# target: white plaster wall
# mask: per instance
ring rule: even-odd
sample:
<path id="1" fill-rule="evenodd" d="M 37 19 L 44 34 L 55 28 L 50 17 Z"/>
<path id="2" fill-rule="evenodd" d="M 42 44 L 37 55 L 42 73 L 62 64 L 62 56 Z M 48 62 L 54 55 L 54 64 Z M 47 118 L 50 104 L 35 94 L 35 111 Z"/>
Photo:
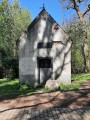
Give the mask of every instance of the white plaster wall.
<path id="1" fill-rule="evenodd" d="M 54 45 L 53 46 L 50 53 L 50 56 L 53 56 L 53 79 L 55 79 L 59 80 L 59 81 L 64 83 L 65 84 L 70 84 L 71 82 L 71 52 L 70 47 L 71 49 L 71 43 L 68 42 L 66 45 L 66 46 L 62 44 Z"/>
<path id="2" fill-rule="evenodd" d="M 37 65 L 37 57 L 52 57 L 53 59 L 53 71 L 52 75 L 53 79 L 56 79 L 63 82 L 64 83 L 71 83 L 71 51 L 69 51 L 71 44 L 72 43 L 67 43 L 67 41 L 68 37 L 60 27 L 58 31 L 56 31 L 54 30 L 55 24 L 53 24 L 48 20 L 42 19 L 38 21 L 30 31 L 29 33 L 25 33 L 20 37 L 19 52 L 19 71 L 20 81 L 23 82 L 23 81 L 25 82 L 26 81 L 22 79 L 24 78 L 25 80 L 25 76 L 27 76 L 26 79 L 28 79 L 29 83 L 31 81 L 31 77 L 29 76 L 33 75 L 33 83 L 37 81 L 38 81 L 39 77 L 38 75 L 39 73 Z M 46 49 L 47 48 L 38 49 L 37 47 L 39 42 L 45 42 L 43 43 L 51 42 L 53 41 L 61 41 L 66 45 L 61 44 L 56 46 L 54 45 L 53 44 L 52 48 Z M 63 69 L 62 71 L 62 67 L 63 65 Z M 67 56 L 66 54 L 67 52 Z"/>
<path id="3" fill-rule="evenodd" d="M 25 57 L 21 59 L 19 65 L 19 66 L 21 69 L 20 70 L 20 74 L 26 75 L 33 74 L 34 74 L 36 65 L 32 59 L 33 58 L 27 57 Z M 32 63 L 33 61 L 33 65 Z"/>

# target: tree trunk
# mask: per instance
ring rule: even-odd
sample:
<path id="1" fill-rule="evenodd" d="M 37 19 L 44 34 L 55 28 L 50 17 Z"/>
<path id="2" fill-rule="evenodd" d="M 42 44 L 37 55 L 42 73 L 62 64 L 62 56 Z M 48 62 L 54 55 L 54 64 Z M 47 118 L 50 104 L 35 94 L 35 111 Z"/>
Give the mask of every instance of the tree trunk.
<path id="1" fill-rule="evenodd" d="M 77 6 L 76 11 L 77 13 L 81 22 L 82 26 L 83 34 L 82 32 L 83 36 L 83 52 L 84 60 L 85 68 L 85 72 L 88 72 L 89 70 L 89 59 L 88 46 L 87 33 L 86 23 L 85 22 L 84 17 L 81 13 L 78 7 Z"/>

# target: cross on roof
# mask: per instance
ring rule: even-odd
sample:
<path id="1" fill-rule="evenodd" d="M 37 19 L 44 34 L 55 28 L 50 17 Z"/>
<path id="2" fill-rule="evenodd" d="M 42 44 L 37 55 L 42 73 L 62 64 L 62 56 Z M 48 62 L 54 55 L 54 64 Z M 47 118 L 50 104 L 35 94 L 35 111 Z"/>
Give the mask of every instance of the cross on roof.
<path id="1" fill-rule="evenodd" d="M 40 8 L 44 10 L 45 10 L 45 7 L 43 2 L 43 7 Z"/>

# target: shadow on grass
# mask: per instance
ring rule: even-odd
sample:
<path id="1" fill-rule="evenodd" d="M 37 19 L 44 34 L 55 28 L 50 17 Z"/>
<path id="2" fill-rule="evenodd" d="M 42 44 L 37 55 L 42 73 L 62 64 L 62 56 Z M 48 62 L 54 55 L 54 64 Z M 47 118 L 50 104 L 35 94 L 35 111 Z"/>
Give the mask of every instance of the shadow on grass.
<path id="1" fill-rule="evenodd" d="M 11 82 L 7 80 L 8 81 L 2 82 L 7 84 L 2 84 L 0 87 L 0 101 L 11 99 L 16 98 L 21 95 L 23 96 L 24 94 L 24 96 L 27 95 L 31 95 L 37 92 L 35 91 L 41 87 L 42 89 L 42 86 L 32 86 L 24 85 L 20 85 L 18 81 L 11 81 Z"/>

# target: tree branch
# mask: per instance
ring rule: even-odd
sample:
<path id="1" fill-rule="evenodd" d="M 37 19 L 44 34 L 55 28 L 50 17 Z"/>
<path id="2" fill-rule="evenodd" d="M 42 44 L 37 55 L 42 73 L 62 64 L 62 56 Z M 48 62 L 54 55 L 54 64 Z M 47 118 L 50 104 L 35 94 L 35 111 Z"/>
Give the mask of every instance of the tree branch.
<path id="1" fill-rule="evenodd" d="M 88 12 L 90 11 L 90 8 L 87 8 L 83 14 L 83 16 Z"/>
<path id="2" fill-rule="evenodd" d="M 82 2 L 85 0 L 77 0 L 77 2 L 81 3 Z"/>
<path id="3" fill-rule="evenodd" d="M 74 9 L 74 8 L 73 4 L 72 6 L 68 6 L 64 8 L 69 9 L 71 8 Z"/>

